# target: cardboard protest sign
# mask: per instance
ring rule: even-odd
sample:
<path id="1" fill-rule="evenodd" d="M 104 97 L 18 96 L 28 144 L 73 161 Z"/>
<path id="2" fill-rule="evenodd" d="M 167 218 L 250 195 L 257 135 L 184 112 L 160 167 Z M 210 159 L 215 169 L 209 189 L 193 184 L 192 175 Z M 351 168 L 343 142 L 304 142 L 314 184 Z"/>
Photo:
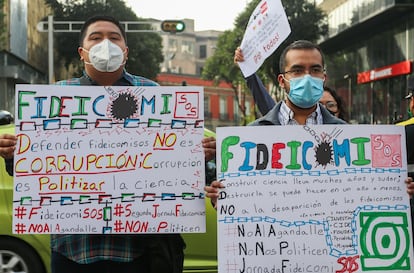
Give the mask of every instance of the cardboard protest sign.
<path id="1" fill-rule="evenodd" d="M 225 185 L 218 201 L 217 213 L 218 217 L 219 272 L 411 272 L 413 268 L 413 249 L 409 200 L 404 181 L 407 175 L 404 128 L 392 125 L 316 125 L 312 126 L 291 126 L 229 127 L 217 128 L 217 163 L 218 177 Z"/>
<path id="2" fill-rule="evenodd" d="M 243 39 L 240 46 L 244 56 L 244 62 L 239 62 L 239 66 L 244 76 L 247 77 L 256 72 L 264 62 L 280 45 L 288 36 L 291 31 L 289 23 L 285 12 L 280 0 L 263 0 L 257 6 L 250 17 Z"/>
<path id="3" fill-rule="evenodd" d="M 92 86 L 22 85 L 16 85 L 16 133 L 18 140 L 15 156 L 15 174 L 13 232 L 17 234 L 34 233 L 98 233 L 174 233 L 205 232 L 204 173 L 204 155 L 202 145 L 204 117 L 203 102 L 203 91 L 201 87 Z"/>

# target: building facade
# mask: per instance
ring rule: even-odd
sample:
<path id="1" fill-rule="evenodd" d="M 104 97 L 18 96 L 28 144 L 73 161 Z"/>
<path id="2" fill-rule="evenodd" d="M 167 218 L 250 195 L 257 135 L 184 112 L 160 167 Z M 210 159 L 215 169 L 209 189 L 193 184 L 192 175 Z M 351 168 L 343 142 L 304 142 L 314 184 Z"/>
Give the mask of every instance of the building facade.
<path id="1" fill-rule="evenodd" d="M 208 57 L 213 55 L 217 44 L 218 38 L 223 32 L 214 30 L 198 31 L 194 30 L 195 22 L 193 19 L 181 19 L 185 24 L 185 31 L 177 33 L 162 32 L 160 26 L 162 21 L 154 19 L 150 19 L 153 29 L 159 31 L 162 38 L 164 61 L 161 65 L 161 73 L 169 73 L 201 76 L 203 68 Z"/>
<path id="2" fill-rule="evenodd" d="M 213 55 L 216 47 L 219 35 L 224 32 L 214 30 L 198 31 L 194 30 L 194 19 L 182 19 L 186 26 L 184 32 L 173 34 L 159 31 L 163 41 L 164 62 L 161 65 L 161 71 L 156 80 L 162 85 L 189 85 L 204 86 L 204 101 L 205 123 L 206 127 L 214 130 L 218 126 L 235 126 L 241 123 L 242 117 L 240 109 L 245 109 L 245 116 L 251 116 L 254 103 L 250 94 L 239 100 L 236 99 L 235 92 L 231 85 L 223 82 L 216 84 L 212 81 L 201 80 L 201 76 L 206 60 Z M 151 19 L 153 28 L 160 31 L 161 21 Z"/>
<path id="3" fill-rule="evenodd" d="M 196 75 L 184 75 L 164 73 L 160 73 L 157 77 L 157 81 L 160 85 L 173 86 L 187 85 L 192 86 L 204 86 L 204 108 L 205 124 L 206 128 L 215 131 L 216 127 L 221 126 L 236 126 L 242 123 L 243 118 L 240 114 L 239 106 L 236 101 L 233 86 L 230 84 L 223 82 L 217 84 L 209 80 L 203 80 Z M 242 99 L 242 105 L 246 108 L 245 115 L 247 116 L 251 115 L 254 106 L 254 102 L 252 96 L 247 96 Z"/>
<path id="4" fill-rule="evenodd" d="M 404 99 L 413 77 L 412 62 L 414 58 L 414 0 L 320 0 L 315 2 L 328 14 L 329 34 L 320 41 L 320 45 L 325 53 L 327 62 L 328 84 L 336 88 L 338 92 L 347 104 L 351 120 L 357 123 L 376 124 L 390 124 L 407 117 L 407 103 Z"/>
<path id="5" fill-rule="evenodd" d="M 164 61 L 161 65 L 161 73 L 158 78 L 161 85 L 178 85 L 182 84 L 204 86 L 205 94 L 205 100 L 204 107 L 207 126 L 212 129 L 218 126 L 238 125 L 240 121 L 240 113 L 234 91 L 230 85 L 223 83 L 216 84 L 211 81 L 200 80 L 202 70 L 208 57 L 212 56 L 219 36 L 223 32 L 211 30 L 198 32 L 194 31 L 194 19 L 183 19 L 186 25 L 185 32 L 173 34 L 161 31 L 161 20 L 150 19 L 153 29 L 161 35 L 163 43 Z M 6 0 L 2 10 L 5 15 L 4 26 L 6 33 L 0 36 L 0 110 L 6 110 L 14 114 L 15 110 L 14 100 L 15 94 L 15 85 L 24 83 L 33 84 L 45 84 L 49 83 L 48 76 L 48 52 L 48 32 L 38 32 L 36 27 L 40 21 L 46 18 L 51 12 L 44 4 L 44 0 Z M 244 98 L 243 105 L 248 115 L 253 105 L 251 97 Z"/>
<path id="6" fill-rule="evenodd" d="M 0 22 L 3 26 L 4 32 L 0 37 L 0 110 L 7 110 L 14 114 L 14 100 L 9 98 L 14 98 L 15 83 L 47 83 L 47 59 L 43 58 L 47 55 L 47 34 L 39 33 L 36 29 L 37 23 L 49 14 L 50 10 L 46 7 L 43 0 L 6 0 L 1 10 L 5 15 L 4 22 Z"/>

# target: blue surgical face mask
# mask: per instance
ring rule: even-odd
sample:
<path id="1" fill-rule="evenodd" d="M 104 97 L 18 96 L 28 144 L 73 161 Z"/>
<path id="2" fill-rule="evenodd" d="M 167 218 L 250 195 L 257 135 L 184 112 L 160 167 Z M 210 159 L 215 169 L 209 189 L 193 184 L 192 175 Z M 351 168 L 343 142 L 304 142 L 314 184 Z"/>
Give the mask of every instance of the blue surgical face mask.
<path id="1" fill-rule="evenodd" d="M 309 108 L 315 105 L 319 101 L 323 94 L 323 79 L 313 77 L 308 74 L 302 77 L 294 78 L 289 80 L 290 86 L 290 90 L 288 94 L 289 100 L 295 105 L 301 108 Z"/>

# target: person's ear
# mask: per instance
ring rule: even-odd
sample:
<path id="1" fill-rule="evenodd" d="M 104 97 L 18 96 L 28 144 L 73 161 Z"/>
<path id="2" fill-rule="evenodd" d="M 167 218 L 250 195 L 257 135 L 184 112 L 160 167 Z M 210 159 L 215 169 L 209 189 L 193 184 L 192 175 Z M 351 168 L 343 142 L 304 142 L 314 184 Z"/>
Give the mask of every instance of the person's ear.
<path id="1" fill-rule="evenodd" d="M 78 48 L 78 53 L 80 57 L 80 60 L 83 61 L 84 60 L 83 53 L 83 49 L 80 45 Z"/>
<path id="2" fill-rule="evenodd" d="M 279 74 L 277 78 L 279 83 L 279 85 L 281 88 L 286 90 L 285 86 L 286 86 L 285 82 L 285 78 L 284 78 L 283 74 Z"/>
<path id="3" fill-rule="evenodd" d="M 129 47 L 127 45 L 125 48 L 125 60 L 128 60 Z"/>

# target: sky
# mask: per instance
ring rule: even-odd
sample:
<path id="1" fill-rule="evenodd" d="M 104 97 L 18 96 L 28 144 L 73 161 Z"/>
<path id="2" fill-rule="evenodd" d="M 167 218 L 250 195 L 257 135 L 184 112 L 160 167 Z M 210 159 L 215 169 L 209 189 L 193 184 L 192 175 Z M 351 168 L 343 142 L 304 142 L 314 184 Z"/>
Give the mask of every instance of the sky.
<path id="1" fill-rule="evenodd" d="M 125 0 L 126 5 L 132 8 L 138 17 L 145 18 L 152 18 L 160 20 L 171 19 L 194 19 L 195 27 L 195 31 L 210 30 L 217 30 L 221 31 L 233 29 L 235 19 L 245 8 L 247 6 L 248 0 L 206 0 L 202 1 L 198 0 Z"/>

